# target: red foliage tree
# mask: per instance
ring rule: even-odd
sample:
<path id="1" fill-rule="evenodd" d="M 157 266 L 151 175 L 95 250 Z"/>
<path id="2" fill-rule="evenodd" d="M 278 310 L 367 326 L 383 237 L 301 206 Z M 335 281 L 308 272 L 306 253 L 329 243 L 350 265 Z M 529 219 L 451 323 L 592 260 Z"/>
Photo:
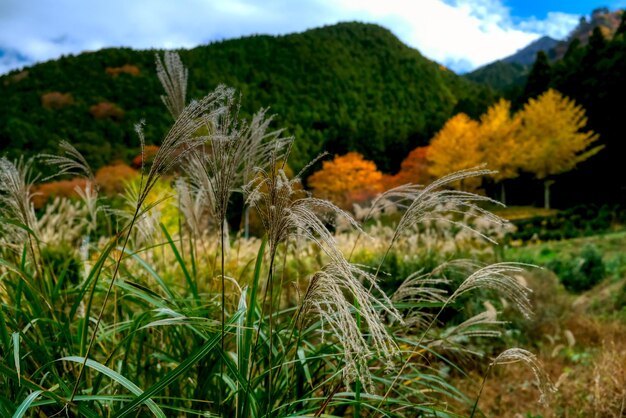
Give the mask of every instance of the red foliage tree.
<path id="1" fill-rule="evenodd" d="M 90 107 L 90 112 L 95 119 L 109 119 L 115 121 L 121 121 L 124 116 L 124 111 L 120 107 L 113 103 L 107 102 L 101 102 L 97 104 Z"/>
<path id="2" fill-rule="evenodd" d="M 34 187 L 33 205 L 38 209 L 42 207 L 53 198 L 58 197 L 64 197 L 68 198 L 73 197 L 78 197 L 76 190 L 77 187 L 84 189 L 86 185 L 86 179 L 76 177 L 69 180 L 63 180 L 44 183 L 38 185 Z"/>
<path id="3" fill-rule="evenodd" d="M 60 109 L 64 107 L 72 105 L 74 103 L 74 99 L 70 93 L 63 93 L 56 91 L 52 92 L 46 93 L 41 96 L 41 103 L 43 107 L 50 109 Z"/>
<path id="4" fill-rule="evenodd" d="M 138 67 L 134 65 L 128 64 L 118 67 L 107 67 L 105 70 L 106 74 L 116 77 L 121 74 L 128 74 L 132 76 L 136 76 L 140 75 L 140 71 Z"/>
<path id="5" fill-rule="evenodd" d="M 429 184 L 433 179 L 429 172 L 429 163 L 427 159 L 429 149 L 428 145 L 423 147 L 418 147 L 411 151 L 401 164 L 401 169 L 397 174 L 392 176 L 386 175 L 383 178 L 383 183 L 385 190 L 408 183 L 417 184 Z"/>

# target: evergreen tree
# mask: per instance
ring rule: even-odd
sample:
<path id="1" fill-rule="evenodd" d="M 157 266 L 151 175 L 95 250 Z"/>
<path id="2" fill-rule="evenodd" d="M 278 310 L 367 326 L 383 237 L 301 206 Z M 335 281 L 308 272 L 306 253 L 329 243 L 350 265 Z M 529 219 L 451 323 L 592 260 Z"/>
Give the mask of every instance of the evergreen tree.
<path id="1" fill-rule="evenodd" d="M 620 35 L 622 35 L 626 34 L 626 11 L 622 11 L 621 21 L 619 26 L 615 34 L 616 37 Z"/>
<path id="2" fill-rule="evenodd" d="M 523 98 L 522 96 L 523 101 L 528 101 L 528 99 L 537 97 L 546 91 L 550 87 L 551 77 L 551 67 L 546 54 L 544 51 L 539 51 L 535 62 L 528 77 L 524 91 Z"/>

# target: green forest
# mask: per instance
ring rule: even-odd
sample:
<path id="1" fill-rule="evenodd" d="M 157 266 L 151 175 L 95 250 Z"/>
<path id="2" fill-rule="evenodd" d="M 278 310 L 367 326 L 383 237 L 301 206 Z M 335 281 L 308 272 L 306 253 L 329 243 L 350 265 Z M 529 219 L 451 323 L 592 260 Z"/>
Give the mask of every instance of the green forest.
<path id="1" fill-rule="evenodd" d="M 292 155 L 293 168 L 299 170 L 320 152 L 341 153 L 357 151 L 386 171 L 397 170 L 403 158 L 417 145 L 425 145 L 446 120 L 459 111 L 478 116 L 496 97 L 492 91 L 460 77 L 400 42 L 391 32 L 377 25 L 357 23 L 343 23 L 286 36 L 256 36 L 214 43 L 179 52 L 189 69 L 189 97 L 198 99 L 221 83 L 234 88 L 243 96 L 241 112 L 244 117 L 263 107 L 278 115 L 276 123 L 297 139 Z M 68 140 L 86 155 L 92 165 L 97 168 L 117 159 L 128 160 L 138 153 L 139 143 L 132 126 L 141 120 L 146 120 L 146 140 L 158 145 L 171 119 L 164 110 L 160 99 L 161 89 L 154 71 L 155 50 L 105 49 L 96 52 L 64 57 L 0 77 L 0 150 L 12 157 L 23 154 L 30 156 L 40 152 L 55 152 L 60 139 Z M 51 93 L 57 93 L 56 102 L 45 102 Z"/>

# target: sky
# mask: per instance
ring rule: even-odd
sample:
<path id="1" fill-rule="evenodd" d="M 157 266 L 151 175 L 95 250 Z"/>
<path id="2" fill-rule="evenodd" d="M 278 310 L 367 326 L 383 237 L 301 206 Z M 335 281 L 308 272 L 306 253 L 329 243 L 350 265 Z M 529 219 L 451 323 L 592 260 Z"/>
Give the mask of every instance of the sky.
<path id="1" fill-rule="evenodd" d="M 606 6 L 611 10 L 626 7 L 626 0 L 321 0 L 38 0 L 0 0 L 0 74 L 19 68 L 65 55 L 111 47 L 125 46 L 139 49 L 154 48 L 190 48 L 210 42 L 256 34 L 282 35 L 343 21 L 359 21 L 379 24 L 389 29 L 403 42 L 460 74 L 512 54 L 545 34 L 558 39 L 564 38 L 576 25 L 582 15 L 589 15 L 594 8 Z"/>

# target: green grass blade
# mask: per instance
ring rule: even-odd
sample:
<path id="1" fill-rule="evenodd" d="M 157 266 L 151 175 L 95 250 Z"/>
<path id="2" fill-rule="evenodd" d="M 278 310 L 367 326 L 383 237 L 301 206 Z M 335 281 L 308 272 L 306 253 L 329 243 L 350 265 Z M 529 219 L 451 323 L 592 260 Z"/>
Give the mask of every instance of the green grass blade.
<path id="1" fill-rule="evenodd" d="M 130 281 L 127 281 L 119 277 L 116 281 L 115 286 L 126 291 L 137 298 L 142 300 L 148 303 L 149 305 L 163 309 L 170 309 L 167 303 L 165 303 L 169 301 L 163 299 L 161 296 L 144 287 Z"/>
<path id="2" fill-rule="evenodd" d="M 109 377 L 123 386 L 135 395 L 140 396 L 144 393 L 141 389 L 128 379 L 111 369 L 102 364 L 90 359 L 85 360 L 83 357 L 75 356 L 70 356 L 59 359 L 61 361 L 69 361 L 81 364 L 85 363 L 85 365 Z M 156 404 L 153 400 L 146 398 L 145 401 L 146 405 L 155 416 L 161 418 L 167 418 L 163 412 Z"/>
<path id="3" fill-rule="evenodd" d="M 238 364 L 239 368 L 245 362 L 244 358 L 246 354 L 244 343 L 244 328 L 245 324 L 244 322 L 245 318 L 242 314 L 237 323 L 238 326 L 236 332 L 236 341 Z M 247 311 L 246 300 L 248 287 L 244 287 L 243 291 L 242 291 L 238 306 L 238 311 Z"/>
<path id="4" fill-rule="evenodd" d="M 15 368 L 17 372 L 18 379 L 18 383 L 21 387 L 21 380 L 20 349 L 19 351 L 20 345 L 20 338 L 19 333 L 15 332 L 13 334 L 12 332 L 13 351 Z"/>
<path id="5" fill-rule="evenodd" d="M 166 294 L 170 301 L 174 302 L 178 299 L 156 271 L 144 260 L 136 253 L 128 249 L 125 249 L 125 253 L 129 255 L 139 263 L 143 269 L 151 275 Z"/>
<path id="6" fill-rule="evenodd" d="M 4 305 L 0 305 L 0 341 L 2 344 L 3 352 L 9 352 L 10 340 L 8 332 L 7 333 L 8 328 L 6 323 L 4 311 L 5 309 Z"/>
<path id="7" fill-rule="evenodd" d="M 194 297 L 194 300 L 199 301 L 199 297 L 196 284 L 189 273 L 186 266 L 184 261 L 181 256 L 172 238 L 168 232 L 165 226 L 161 222 L 160 226 L 180 266 L 184 276 Z"/>
<path id="8" fill-rule="evenodd" d="M 29 395 L 18 407 L 13 415 L 13 418 L 22 418 L 33 402 L 40 396 L 43 391 L 39 390 L 36 390 Z"/>
<path id="9" fill-rule="evenodd" d="M 123 417 L 131 413 L 141 404 L 147 399 L 155 395 L 163 390 L 172 383 L 185 372 L 195 365 L 220 343 L 221 339 L 221 333 L 216 333 L 213 337 L 206 342 L 203 346 L 192 354 L 184 361 L 179 364 L 175 369 L 171 371 L 158 382 L 146 390 L 134 400 L 118 412 L 114 417 Z M 238 311 L 229 319 L 225 332 L 232 332 L 239 318 L 244 312 Z"/>
<path id="10" fill-rule="evenodd" d="M 250 295 L 243 336 L 242 346 L 239 352 L 239 362 L 238 367 L 241 374 L 246 377 L 245 380 L 248 381 L 249 362 L 252 355 L 252 339 L 253 329 L 257 307 L 257 296 L 259 283 L 261 274 L 261 269 L 267 240 L 264 236 L 257 255 L 250 291 Z M 239 411 L 246 413 L 242 409 L 245 405 L 248 394 L 239 397 L 239 401 L 244 405 L 238 405 Z M 248 391 L 248 383 L 244 390 Z"/>
<path id="11" fill-rule="evenodd" d="M 240 371 L 243 373 L 247 373 L 249 360 L 251 353 L 251 345 L 253 328 L 257 306 L 257 296 L 263 258 L 267 241 L 265 237 L 262 241 L 257 255 L 252 282 L 250 289 L 250 301 L 248 304 L 248 308 L 245 325 L 245 329 L 243 345 L 243 351 L 247 354 L 243 363 L 239 365 Z"/>

